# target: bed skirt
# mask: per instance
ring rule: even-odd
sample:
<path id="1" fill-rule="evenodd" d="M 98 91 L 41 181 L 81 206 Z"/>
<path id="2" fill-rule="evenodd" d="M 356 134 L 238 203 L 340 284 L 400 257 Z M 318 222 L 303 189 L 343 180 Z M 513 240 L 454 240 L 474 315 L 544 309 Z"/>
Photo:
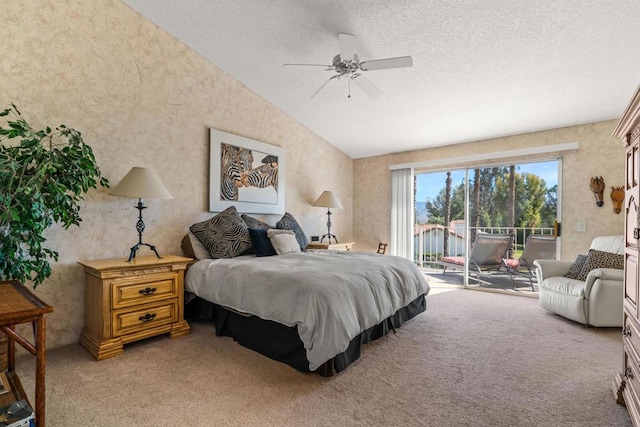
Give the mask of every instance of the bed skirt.
<path id="1" fill-rule="evenodd" d="M 296 327 L 289 327 L 273 321 L 262 319 L 256 316 L 243 315 L 195 296 L 185 307 L 185 318 L 190 321 L 213 320 L 217 335 L 231 337 L 241 345 L 273 359 L 287 364 L 300 371 L 310 372 L 305 348 L 300 338 Z M 326 362 L 313 372 L 323 376 L 331 376 L 343 370 L 360 357 L 362 346 L 385 335 L 391 330 L 399 327 L 407 321 L 426 310 L 426 297 L 422 295 L 380 323 L 364 331 L 351 340 L 347 349 Z"/>

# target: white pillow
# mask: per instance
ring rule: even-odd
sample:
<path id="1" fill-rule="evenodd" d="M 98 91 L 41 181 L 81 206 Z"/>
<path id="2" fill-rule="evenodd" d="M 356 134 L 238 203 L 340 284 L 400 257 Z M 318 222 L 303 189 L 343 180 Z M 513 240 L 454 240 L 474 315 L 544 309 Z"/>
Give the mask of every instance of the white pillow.
<path id="1" fill-rule="evenodd" d="M 280 255 L 291 253 L 300 253 L 301 251 L 300 246 L 293 231 L 280 229 L 268 229 L 267 234 L 277 254 Z"/>

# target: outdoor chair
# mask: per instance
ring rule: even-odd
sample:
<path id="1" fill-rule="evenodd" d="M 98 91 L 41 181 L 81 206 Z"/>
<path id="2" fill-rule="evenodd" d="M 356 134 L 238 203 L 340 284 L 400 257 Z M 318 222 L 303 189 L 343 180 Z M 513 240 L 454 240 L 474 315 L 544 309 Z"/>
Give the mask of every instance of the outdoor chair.
<path id="1" fill-rule="evenodd" d="M 512 242 L 512 235 L 508 234 L 486 234 L 478 234 L 469 254 L 469 269 L 470 275 L 473 271 L 476 275 L 476 281 L 481 282 L 481 276 L 488 274 L 492 271 L 498 271 L 504 267 L 503 261 Z M 444 257 L 437 263 L 444 267 L 443 274 L 446 273 L 447 268 L 457 269 L 459 270 L 464 269 L 464 256 L 453 256 L 451 257 Z"/>
<path id="2" fill-rule="evenodd" d="M 504 259 L 503 261 L 515 284 L 515 275 L 520 274 L 526 276 L 529 280 L 530 285 L 533 291 L 535 291 L 533 280 L 535 276 L 535 270 L 534 261 L 538 259 L 555 259 L 556 255 L 556 237 L 535 235 L 531 235 L 527 238 L 523 252 L 519 259 Z"/>

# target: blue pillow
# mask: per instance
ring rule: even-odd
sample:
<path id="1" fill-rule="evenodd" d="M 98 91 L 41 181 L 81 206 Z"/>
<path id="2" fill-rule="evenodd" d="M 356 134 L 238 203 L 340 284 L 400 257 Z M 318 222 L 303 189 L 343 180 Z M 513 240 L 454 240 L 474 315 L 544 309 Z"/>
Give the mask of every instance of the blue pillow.
<path id="1" fill-rule="evenodd" d="M 277 255 L 277 254 L 270 240 L 267 235 L 267 229 L 253 228 L 248 229 L 253 244 L 253 248 L 257 257 L 272 256 Z"/>

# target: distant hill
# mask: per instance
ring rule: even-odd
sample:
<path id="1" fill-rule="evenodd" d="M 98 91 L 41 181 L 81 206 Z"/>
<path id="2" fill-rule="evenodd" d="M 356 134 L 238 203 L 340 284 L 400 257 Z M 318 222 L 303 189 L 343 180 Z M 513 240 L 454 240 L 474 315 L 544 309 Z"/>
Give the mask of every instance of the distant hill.
<path id="1" fill-rule="evenodd" d="M 416 223 L 427 223 L 428 220 L 428 216 L 426 208 L 426 201 L 418 201 L 417 203 L 416 201 L 417 219 Z"/>

